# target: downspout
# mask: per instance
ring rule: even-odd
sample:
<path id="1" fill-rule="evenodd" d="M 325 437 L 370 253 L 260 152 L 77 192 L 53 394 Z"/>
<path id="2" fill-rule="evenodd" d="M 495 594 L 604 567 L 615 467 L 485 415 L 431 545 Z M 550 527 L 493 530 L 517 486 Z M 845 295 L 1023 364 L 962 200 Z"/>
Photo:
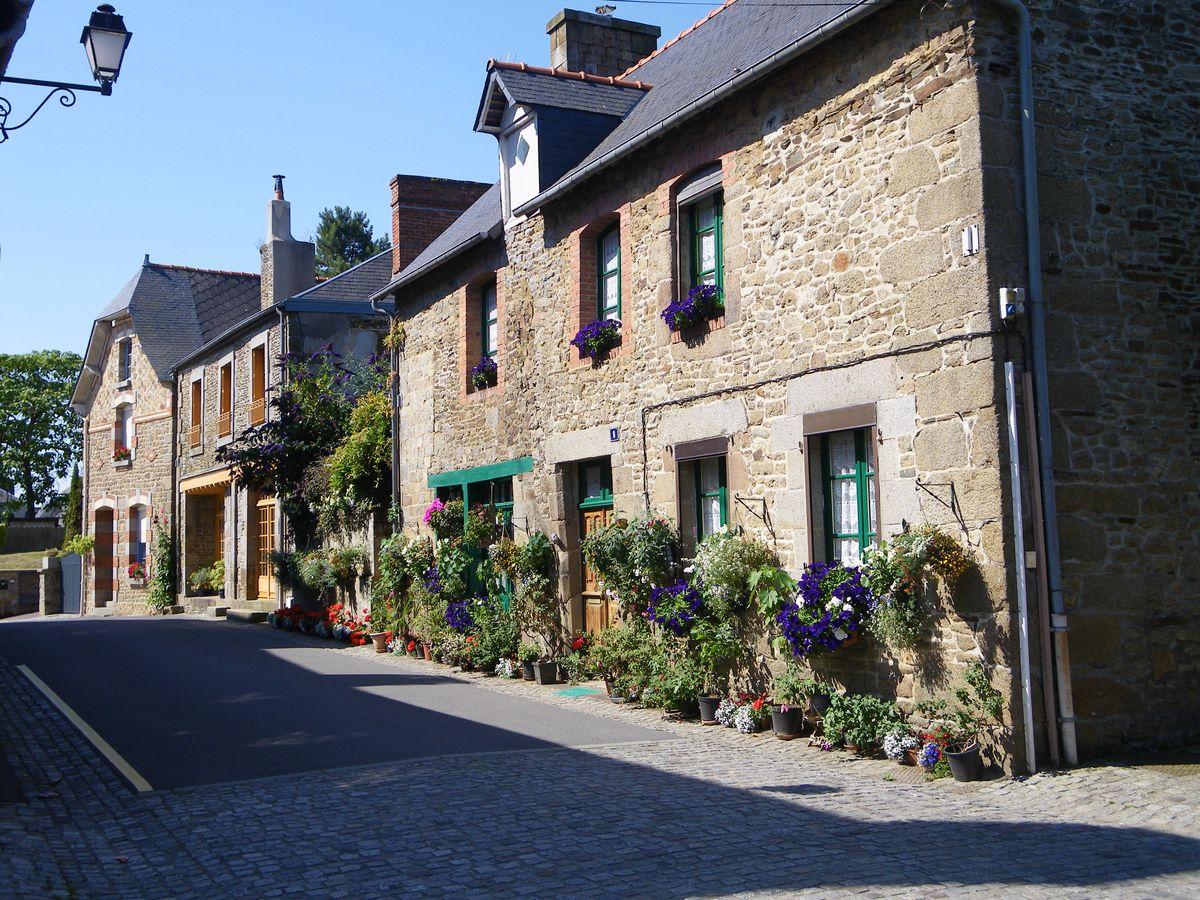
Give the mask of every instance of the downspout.
<path id="1" fill-rule="evenodd" d="M 172 389 L 171 400 L 172 408 L 171 423 L 171 470 L 170 527 L 173 552 L 172 566 L 174 570 L 174 581 L 172 606 L 178 602 L 182 579 L 181 575 L 182 555 L 179 540 L 179 501 L 178 462 L 179 454 L 178 431 L 178 418 L 179 412 L 178 395 L 179 373 L 175 371 L 172 381 Z"/>
<path id="2" fill-rule="evenodd" d="M 1045 545 L 1045 558 L 1039 562 L 1046 572 L 1055 654 L 1055 676 L 1058 692 L 1058 720 L 1064 760 L 1068 766 L 1078 764 L 1068 645 L 1068 620 L 1063 596 L 1049 415 L 1050 407 L 1047 385 L 1045 314 L 1041 261 L 1035 132 L 1030 12 L 1021 0 L 994 0 L 1013 12 L 1018 20 L 1019 83 L 1021 111 L 1021 132 L 1028 268 L 1029 338 L 1037 426 L 1038 468 L 1042 505 L 1042 527 Z"/>
<path id="3" fill-rule="evenodd" d="M 391 492 L 391 508 L 388 513 L 391 526 L 398 534 L 402 527 L 400 510 L 401 498 L 399 430 L 400 391 L 399 386 L 399 350 L 393 338 L 396 321 L 399 317 L 399 310 L 391 314 L 379 307 L 379 299 L 373 297 L 370 302 L 375 313 L 388 317 L 389 384 L 390 400 L 390 425 L 392 449 Z"/>

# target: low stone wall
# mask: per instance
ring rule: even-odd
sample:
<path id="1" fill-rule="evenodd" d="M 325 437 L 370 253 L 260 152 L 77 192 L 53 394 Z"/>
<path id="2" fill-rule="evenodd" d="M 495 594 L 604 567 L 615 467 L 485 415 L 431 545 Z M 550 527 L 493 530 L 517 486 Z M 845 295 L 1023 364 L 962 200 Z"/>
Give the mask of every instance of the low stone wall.
<path id="1" fill-rule="evenodd" d="M 0 618 L 34 612 L 38 610 L 38 575 L 36 571 L 22 570 L 0 570 Z"/>

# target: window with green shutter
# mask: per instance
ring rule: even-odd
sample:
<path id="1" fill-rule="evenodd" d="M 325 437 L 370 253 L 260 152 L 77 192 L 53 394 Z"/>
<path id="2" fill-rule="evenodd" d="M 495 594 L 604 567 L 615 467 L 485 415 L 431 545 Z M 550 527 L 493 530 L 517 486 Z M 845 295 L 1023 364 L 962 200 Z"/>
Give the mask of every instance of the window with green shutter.
<path id="1" fill-rule="evenodd" d="M 683 523 L 685 528 L 693 534 L 697 543 L 729 523 L 726 456 L 721 455 L 690 460 L 681 464 L 687 467 L 694 493 L 693 521 Z"/>
<path id="2" fill-rule="evenodd" d="M 860 565 L 862 549 L 876 542 L 878 532 L 876 494 L 876 481 L 869 427 L 825 434 L 821 442 L 821 459 L 824 488 L 823 493 L 825 548 L 830 559 L 842 561 L 845 565 Z"/>
<path id="3" fill-rule="evenodd" d="M 621 260 L 619 223 L 614 223 L 597 238 L 597 319 L 621 319 Z"/>

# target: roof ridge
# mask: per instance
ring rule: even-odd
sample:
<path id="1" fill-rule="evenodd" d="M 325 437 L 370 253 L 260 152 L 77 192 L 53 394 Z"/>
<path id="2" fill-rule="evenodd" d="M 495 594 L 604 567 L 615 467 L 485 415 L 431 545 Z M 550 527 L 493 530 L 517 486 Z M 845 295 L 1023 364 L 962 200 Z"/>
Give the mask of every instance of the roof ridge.
<path id="1" fill-rule="evenodd" d="M 261 274 L 257 273 L 204 268 L 184 265 L 154 262 L 149 262 L 144 264 L 151 267 L 172 269 L 176 270 L 209 274 L 260 278 Z"/>
<path id="2" fill-rule="evenodd" d="M 555 69 L 548 67 L 531 65 L 523 62 L 519 63 L 502 61 L 490 57 L 486 64 L 488 69 L 505 69 L 549 75 L 556 77 L 621 87 L 634 88 L 645 91 L 650 89 L 653 85 L 640 81 L 628 81 L 616 76 L 602 76 L 589 73 Z"/>
<path id="3" fill-rule="evenodd" d="M 712 19 L 720 12 L 732 5 L 737 0 L 725 0 L 720 6 L 711 10 L 705 17 L 697 21 L 648 55 L 621 73 L 618 77 L 623 79 L 644 64 L 657 56 L 689 34 Z"/>

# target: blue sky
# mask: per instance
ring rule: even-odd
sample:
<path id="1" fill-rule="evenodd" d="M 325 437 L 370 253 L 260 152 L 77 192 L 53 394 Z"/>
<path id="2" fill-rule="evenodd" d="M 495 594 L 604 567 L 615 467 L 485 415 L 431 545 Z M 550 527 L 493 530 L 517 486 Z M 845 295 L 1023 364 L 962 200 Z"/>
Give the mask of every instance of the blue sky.
<path id="1" fill-rule="evenodd" d="M 484 180 L 495 179 L 495 139 L 471 131 L 488 56 L 548 64 L 547 21 L 562 5 L 551 0 L 346 0 L 340 3 L 310 0 L 204 0 L 126 0 L 114 3 L 133 35 L 114 95 L 82 94 L 71 110 L 51 104 L 0 148 L 0 353 L 50 348 L 83 351 L 92 319 L 136 271 L 145 252 L 155 261 L 256 272 L 273 172 L 284 173 L 296 237 L 310 237 L 322 206 L 345 205 L 366 211 L 377 233 L 390 230 L 388 181 L 396 172 Z M 76 0 L 35 0 L 27 29 L 9 65 L 8 75 L 80 82 L 91 80 L 78 36 L 95 4 Z M 664 42 L 707 13 L 708 5 L 618 3 L 616 16 L 661 25 Z M 0 92 L 12 102 L 17 120 L 43 98 L 39 89 L 3 83 Z M 595 3 L 571 4 L 589 11 Z"/>

